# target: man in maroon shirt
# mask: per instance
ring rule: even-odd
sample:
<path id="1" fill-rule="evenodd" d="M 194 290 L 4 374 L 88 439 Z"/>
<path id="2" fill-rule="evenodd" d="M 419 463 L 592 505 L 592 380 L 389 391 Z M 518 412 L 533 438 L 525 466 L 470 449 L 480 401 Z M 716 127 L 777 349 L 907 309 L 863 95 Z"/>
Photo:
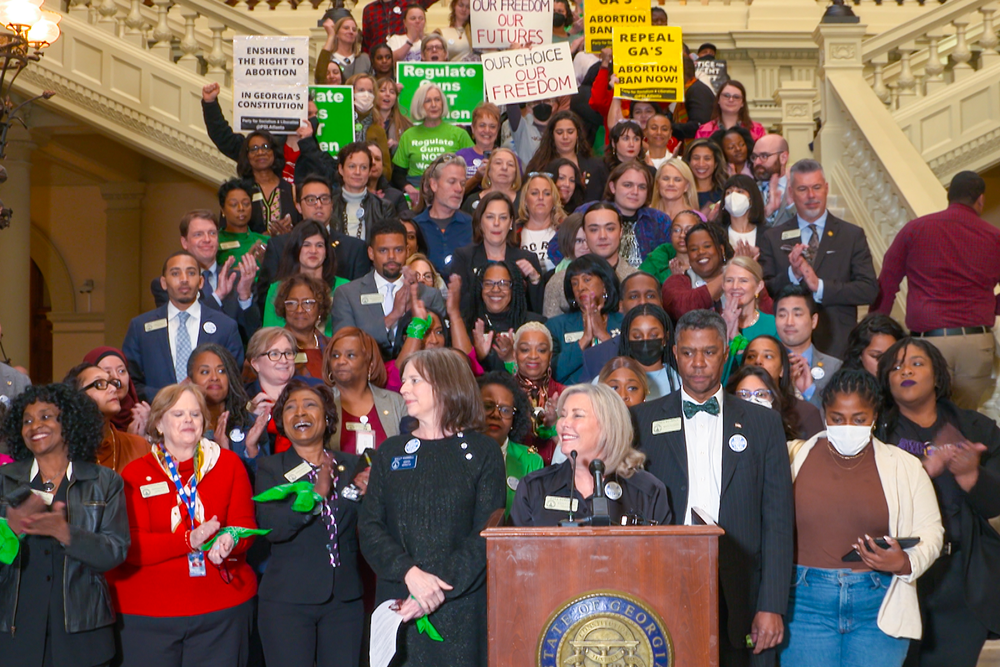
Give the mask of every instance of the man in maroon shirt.
<path id="1" fill-rule="evenodd" d="M 384 42 L 391 35 L 405 33 L 403 18 L 406 8 L 410 5 L 418 4 L 426 10 L 438 0 L 375 0 L 364 8 L 362 22 L 363 27 L 362 34 L 364 51 L 370 53 L 373 47 Z"/>
<path id="2" fill-rule="evenodd" d="M 1000 311 L 1000 302 L 993 292 L 1000 279 L 1000 231 L 980 218 L 984 205 L 985 182 L 976 172 L 964 171 L 955 175 L 948 189 L 949 206 L 946 210 L 912 220 L 900 230 L 884 257 L 879 283 L 880 292 L 871 311 L 889 315 L 902 278 L 908 278 L 906 325 L 915 336 L 926 337 L 940 349 L 948 362 L 952 378 L 953 401 L 961 407 L 974 410 L 988 397 L 986 393 L 991 385 L 994 349 L 993 324 Z"/>

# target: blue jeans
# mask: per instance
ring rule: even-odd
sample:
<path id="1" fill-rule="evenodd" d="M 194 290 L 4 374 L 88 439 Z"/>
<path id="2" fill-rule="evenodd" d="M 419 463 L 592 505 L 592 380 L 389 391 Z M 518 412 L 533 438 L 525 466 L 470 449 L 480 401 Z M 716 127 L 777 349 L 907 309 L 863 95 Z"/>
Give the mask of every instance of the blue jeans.
<path id="1" fill-rule="evenodd" d="M 907 654 L 910 639 L 891 637 L 877 627 L 878 612 L 892 579 L 892 575 L 875 572 L 853 572 L 847 569 L 825 569 L 797 566 L 796 577 L 790 595 L 785 640 L 779 649 L 781 665 L 792 667 L 857 667 L 868 665 L 883 667 L 901 667 Z"/>

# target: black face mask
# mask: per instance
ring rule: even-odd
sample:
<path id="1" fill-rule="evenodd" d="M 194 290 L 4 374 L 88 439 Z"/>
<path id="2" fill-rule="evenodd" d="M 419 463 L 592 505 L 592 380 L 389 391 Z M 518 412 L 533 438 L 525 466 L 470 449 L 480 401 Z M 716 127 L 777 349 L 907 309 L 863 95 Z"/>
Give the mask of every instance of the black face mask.
<path id="1" fill-rule="evenodd" d="M 631 341 L 628 342 L 629 356 L 636 360 L 640 364 L 644 366 L 651 366 L 662 360 L 664 348 L 664 340 L 661 338 Z"/>
<path id="2" fill-rule="evenodd" d="M 539 103 L 533 108 L 532 112 L 535 119 L 543 123 L 548 121 L 552 114 L 552 106 L 547 103 Z"/>
<path id="3" fill-rule="evenodd" d="M 559 28 L 563 27 L 566 23 L 567 17 L 559 12 L 555 12 L 553 16 L 553 28 Z"/>

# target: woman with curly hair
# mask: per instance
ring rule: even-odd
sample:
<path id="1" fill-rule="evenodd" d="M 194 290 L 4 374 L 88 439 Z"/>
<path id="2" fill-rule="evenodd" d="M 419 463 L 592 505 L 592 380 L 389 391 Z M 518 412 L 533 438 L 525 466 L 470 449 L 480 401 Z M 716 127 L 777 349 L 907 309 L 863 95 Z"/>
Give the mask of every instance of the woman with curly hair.
<path id="1" fill-rule="evenodd" d="M 509 515 L 515 492 L 521 479 L 528 474 L 544 467 L 543 458 L 522 443 L 532 429 L 532 407 L 527 395 L 510 374 L 503 371 L 492 371 L 480 377 L 478 381 L 485 413 L 485 433 L 496 441 L 504 455 L 506 472 L 507 496 L 505 517 Z"/>
<path id="2" fill-rule="evenodd" d="M 879 359 L 893 344 L 907 336 L 905 329 L 895 320 L 888 316 L 878 313 L 870 313 L 859 322 L 851 331 L 848 337 L 847 350 L 842 368 L 862 368 L 874 376 L 877 376 Z"/>
<path id="3" fill-rule="evenodd" d="M 252 183 L 252 213 L 249 225 L 250 230 L 260 233 L 279 233 L 280 229 L 289 228 L 301 219 L 299 212 L 295 206 L 294 191 L 292 184 L 284 178 L 286 160 L 283 143 L 279 143 L 275 137 L 266 131 L 258 130 L 249 134 L 240 148 L 237 163 L 237 173 L 239 177 Z"/>
<path id="4" fill-rule="evenodd" d="M 47 665 L 82 667 L 107 664 L 115 655 L 114 612 L 105 573 L 124 561 L 130 544 L 128 518 L 122 480 L 113 470 L 96 464 L 96 451 L 102 439 L 104 422 L 95 402 L 66 383 L 30 387 L 14 400 L 3 424 L 3 437 L 15 462 L 0 467 L 0 511 L 12 532 L 19 536 L 19 551 L 9 565 L 0 563 L 0 651 L 5 667 L 41 667 Z"/>
<path id="5" fill-rule="evenodd" d="M 323 378 L 322 358 L 328 339 L 321 331 L 330 329 L 329 315 L 332 305 L 332 297 L 325 283 L 305 273 L 299 273 L 282 282 L 275 297 L 275 310 L 277 315 L 285 320 L 285 328 L 296 338 L 296 374 L 304 377 Z"/>
<path id="6" fill-rule="evenodd" d="M 475 275 L 470 308 L 466 322 L 467 330 L 471 332 L 479 361 L 486 370 L 504 370 L 504 364 L 513 362 L 513 333 L 526 322 L 545 322 L 545 317 L 529 311 L 523 284 L 516 269 L 509 261 L 488 261 L 482 272 Z"/>
<path id="7" fill-rule="evenodd" d="M 734 255 L 725 232 L 721 227 L 713 223 L 698 223 L 688 231 L 685 241 L 691 268 L 686 272 L 672 275 L 664 282 L 661 290 L 664 309 L 675 322 L 685 313 L 697 309 L 715 309 L 723 294 L 725 265 Z"/>

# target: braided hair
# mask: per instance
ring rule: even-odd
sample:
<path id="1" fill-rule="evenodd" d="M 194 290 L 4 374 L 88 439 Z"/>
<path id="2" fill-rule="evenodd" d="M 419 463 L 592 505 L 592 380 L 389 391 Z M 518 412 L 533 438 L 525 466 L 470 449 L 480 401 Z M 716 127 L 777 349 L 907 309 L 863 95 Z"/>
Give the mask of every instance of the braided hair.
<path id="1" fill-rule="evenodd" d="M 822 403 L 824 410 L 830 408 L 838 395 L 855 394 L 877 412 L 881 404 L 882 393 L 878 382 L 873 376 L 862 369 L 839 369 L 831 378 L 822 393 Z"/>

